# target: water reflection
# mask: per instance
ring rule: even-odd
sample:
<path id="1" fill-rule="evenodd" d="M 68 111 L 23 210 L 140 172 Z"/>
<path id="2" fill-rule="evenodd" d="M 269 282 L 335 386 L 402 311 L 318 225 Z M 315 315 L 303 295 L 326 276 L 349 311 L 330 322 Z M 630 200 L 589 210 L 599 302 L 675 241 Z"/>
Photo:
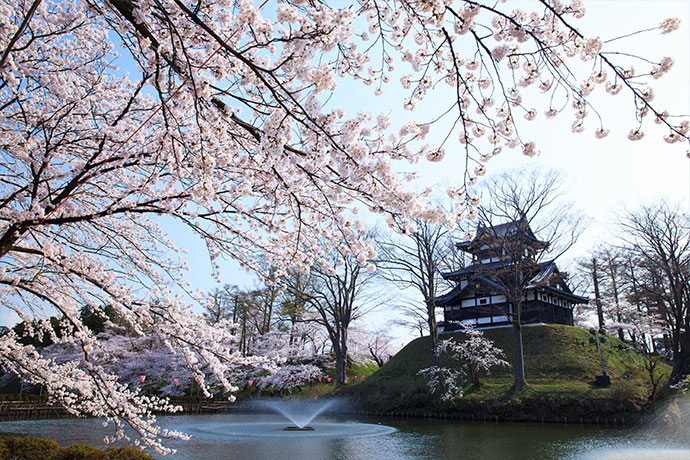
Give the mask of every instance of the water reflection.
<path id="1" fill-rule="evenodd" d="M 582 457 L 583 460 L 653 460 L 657 459 L 662 460 L 690 460 L 690 450 L 681 448 L 674 449 L 660 448 L 631 448 L 627 449 L 613 448 L 597 450 L 592 452 L 587 455 Z"/>

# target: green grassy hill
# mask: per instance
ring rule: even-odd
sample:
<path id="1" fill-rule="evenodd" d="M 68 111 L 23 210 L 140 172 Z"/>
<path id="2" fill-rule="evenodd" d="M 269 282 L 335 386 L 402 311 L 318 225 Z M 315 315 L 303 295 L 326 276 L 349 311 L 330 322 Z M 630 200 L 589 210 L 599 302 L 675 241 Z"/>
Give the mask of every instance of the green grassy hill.
<path id="1" fill-rule="evenodd" d="M 419 370 L 430 365 L 429 339 L 425 337 L 412 341 L 377 372 L 359 384 L 345 389 L 344 393 L 359 400 L 365 409 L 384 412 L 450 413 L 498 416 L 503 419 L 522 420 L 552 420 L 564 417 L 587 420 L 636 414 L 649 404 L 650 376 L 645 368 L 646 358 L 610 335 L 603 347 L 605 363 L 613 384 L 608 388 L 594 387 L 595 376 L 601 374 L 600 356 L 596 346 L 589 344 L 590 333 L 584 329 L 560 325 L 523 327 L 523 342 L 525 353 L 525 370 L 529 386 L 517 395 L 512 394 L 512 367 L 495 368 L 490 375 L 482 375 L 480 389 L 471 385 L 465 386 L 465 397 L 446 403 L 428 392 L 425 378 L 417 374 Z M 485 330 L 485 335 L 504 351 L 508 361 L 512 362 L 512 328 Z M 670 367 L 665 363 L 658 363 L 655 375 L 664 374 L 660 388 L 670 373 Z M 442 339 L 452 336 L 457 340 L 463 340 L 464 333 L 442 334 Z"/>

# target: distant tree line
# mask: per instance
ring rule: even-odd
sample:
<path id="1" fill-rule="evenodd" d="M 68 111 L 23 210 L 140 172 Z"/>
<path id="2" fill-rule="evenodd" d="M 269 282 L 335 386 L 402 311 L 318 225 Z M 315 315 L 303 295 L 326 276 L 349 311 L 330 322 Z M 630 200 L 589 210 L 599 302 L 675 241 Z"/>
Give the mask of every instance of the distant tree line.
<path id="1" fill-rule="evenodd" d="M 317 357 L 328 353 L 333 356 L 336 384 L 345 384 L 347 363 L 352 354 L 382 365 L 391 353 L 391 338 L 384 330 L 372 331 L 367 328 L 353 326 L 353 323 L 378 305 L 378 295 L 369 288 L 374 279 L 374 272 L 343 251 L 337 250 L 331 252 L 327 267 L 314 267 L 307 273 L 292 268 L 278 280 L 272 267 L 267 270 L 268 276 L 265 284 L 248 289 L 241 289 L 228 283 L 207 293 L 204 317 L 210 324 L 229 319 L 237 329 L 240 350 L 244 355 L 256 353 L 257 349 L 266 346 L 265 338 L 281 336 L 285 345 L 304 361 L 306 356 Z M 350 337 L 354 329 L 356 338 Z"/>
<path id="2" fill-rule="evenodd" d="M 585 315 L 596 313 L 597 323 L 600 328 L 612 329 L 619 337 L 639 349 L 651 353 L 664 353 L 672 360 L 673 368 L 670 382 L 674 383 L 690 373 L 690 217 L 678 207 L 662 202 L 627 211 L 619 220 L 617 241 L 601 245 L 580 261 L 579 274 L 585 288 L 592 293 L 593 301 L 582 310 Z"/>

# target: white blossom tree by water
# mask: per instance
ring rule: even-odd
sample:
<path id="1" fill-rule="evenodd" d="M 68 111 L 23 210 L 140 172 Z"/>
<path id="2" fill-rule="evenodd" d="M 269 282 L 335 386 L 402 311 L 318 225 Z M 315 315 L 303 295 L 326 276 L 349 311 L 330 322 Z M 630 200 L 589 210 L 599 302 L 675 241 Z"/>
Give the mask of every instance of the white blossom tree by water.
<path id="1" fill-rule="evenodd" d="M 612 94 L 626 93 L 640 122 L 631 128 L 630 139 L 641 139 L 643 118 L 651 116 L 667 127 L 667 142 L 687 139 L 688 126 L 651 105 L 653 94 L 647 82 L 663 75 L 673 65 L 672 57 L 650 57 L 637 72 L 630 69 L 626 56 L 611 54 L 602 38 L 582 36 L 574 25 L 584 12 L 581 2 L 535 1 L 531 12 L 501 3 L 469 0 L 365 0 L 342 2 L 287 0 L 258 5 L 248 1 L 128 0 L 0 0 L 0 289 L 3 308 L 36 327 L 32 334 L 53 334 L 46 317 L 54 314 L 64 319 L 65 331 L 54 341 L 80 349 L 79 360 L 61 363 L 40 356 L 33 347 L 21 345 L 13 331 L 0 337 L 0 364 L 46 388 L 49 394 L 76 414 L 104 416 L 118 423 L 118 436 L 129 423 L 145 445 L 165 451 L 160 439 L 176 434 L 158 430 L 150 411 L 169 408 L 166 402 L 142 396 L 115 381 L 102 362 L 108 346 L 83 325 L 78 312 L 85 305 L 102 312 L 109 307 L 136 335 L 155 330 L 169 349 L 181 354 L 194 373 L 211 373 L 230 392 L 232 366 L 253 363 L 233 347 L 233 328 L 225 322 L 210 325 L 192 311 L 176 242 L 164 229 L 173 220 L 183 224 L 206 244 L 211 261 L 228 254 L 249 269 L 261 270 L 256 253 L 261 253 L 281 276 L 288 268 L 329 270 L 328 249 L 337 247 L 364 266 L 373 255 L 369 242 L 359 237 L 356 205 L 385 216 L 391 227 L 414 232 L 413 218 L 452 225 L 476 203 L 464 187 L 486 171 L 483 162 L 505 147 L 517 148 L 527 155 L 537 154 L 536 144 L 519 136 L 518 123 L 536 118 L 538 106 L 550 118 L 572 106 L 573 130 L 593 129 L 598 138 L 608 133 L 589 96 L 597 84 Z M 454 96 L 438 106 L 439 113 L 395 127 L 388 116 L 365 111 L 349 114 L 328 102 L 342 80 L 372 86 L 376 93 L 391 87 L 400 94 L 402 108 L 412 110 L 444 84 Z M 406 188 L 393 163 L 442 160 L 448 145 L 460 141 L 467 166 L 459 186 L 449 191 L 457 212 L 445 213 Z M 424 139 L 439 127 L 441 141 L 424 147 Z M 657 27 L 664 34 L 677 28 L 677 20 L 669 19 Z M 119 53 L 129 73 L 115 68 Z M 405 70 L 399 79 L 395 65 Z"/>
<path id="2" fill-rule="evenodd" d="M 418 373 L 428 378 L 427 386 L 431 392 L 438 392 L 442 400 L 449 401 L 462 397 L 464 393 L 463 386 L 469 383 L 480 386 L 480 372 L 489 373 L 495 366 L 508 366 L 503 351 L 495 346 L 492 341 L 486 338 L 481 330 L 467 328 L 463 331 L 465 336 L 460 341 L 450 338 L 439 341 L 438 349 L 436 353 L 439 358 L 439 364 L 422 369 Z"/>

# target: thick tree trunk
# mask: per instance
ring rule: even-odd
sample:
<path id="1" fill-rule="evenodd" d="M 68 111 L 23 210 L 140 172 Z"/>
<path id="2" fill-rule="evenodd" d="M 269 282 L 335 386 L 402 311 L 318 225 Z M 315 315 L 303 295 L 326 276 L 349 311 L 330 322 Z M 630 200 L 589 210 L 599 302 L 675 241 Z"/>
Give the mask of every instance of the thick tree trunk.
<path id="1" fill-rule="evenodd" d="M 241 330 L 240 349 L 242 356 L 246 356 L 247 352 L 247 319 L 246 310 L 243 313 L 241 324 Z"/>
<path id="2" fill-rule="evenodd" d="M 597 263 L 595 258 L 592 258 L 592 274 L 593 282 L 595 297 L 595 303 L 597 308 L 597 312 L 599 327 L 600 331 L 604 326 L 604 320 L 599 287 L 599 283 L 597 271 Z"/>
<path id="3" fill-rule="evenodd" d="M 381 357 L 377 356 L 376 352 L 370 347 L 369 348 L 370 356 L 374 359 L 376 363 L 379 368 L 383 366 L 385 363 L 385 362 Z"/>
<path id="4" fill-rule="evenodd" d="M 514 303 L 513 319 L 512 323 L 513 329 L 514 364 L 514 372 L 515 376 L 513 390 L 516 393 L 520 391 L 527 386 L 524 367 L 524 354 L 522 338 L 521 323 L 521 318 L 522 302 L 520 301 Z"/>
<path id="5" fill-rule="evenodd" d="M 334 349 L 336 360 L 336 382 L 337 386 L 341 386 L 345 384 L 346 373 L 347 357 L 347 338 L 346 334 L 342 334 L 337 342 L 337 346 Z"/>
<path id="6" fill-rule="evenodd" d="M 679 340 L 674 344 L 673 357 L 673 366 L 670 378 L 669 379 L 669 384 L 675 384 L 681 378 L 687 375 L 690 375 L 690 333 L 686 332 L 679 333 Z"/>
<path id="7" fill-rule="evenodd" d="M 265 310 L 264 320 L 262 325 L 262 329 L 261 333 L 262 335 L 268 333 L 270 330 L 272 315 L 273 304 L 273 300 L 272 299 L 270 303 L 267 307 L 266 312 Z"/>
<path id="8" fill-rule="evenodd" d="M 481 384 L 478 371 L 475 366 L 469 365 L 468 366 L 474 386 L 475 385 L 478 389 L 481 385 Z"/>
<path id="9" fill-rule="evenodd" d="M 337 386 L 341 386 L 345 384 L 346 370 L 346 359 L 341 355 L 343 354 L 336 352 L 336 382 Z"/>
<path id="10" fill-rule="evenodd" d="M 427 311 L 427 324 L 428 322 L 431 350 L 431 362 L 432 366 L 436 366 L 439 364 L 438 347 L 439 340 L 438 333 L 438 327 L 435 314 L 435 303 L 433 299 L 426 301 Z"/>
<path id="11" fill-rule="evenodd" d="M 622 322 L 622 319 L 620 311 L 619 299 L 618 286 L 616 278 L 616 270 L 614 265 L 615 263 L 612 259 L 609 253 L 607 259 L 609 275 L 611 280 L 611 284 L 612 292 L 616 306 L 616 321 L 620 323 Z M 625 342 L 624 333 L 623 328 L 618 328 L 618 337 L 620 341 Z"/>

